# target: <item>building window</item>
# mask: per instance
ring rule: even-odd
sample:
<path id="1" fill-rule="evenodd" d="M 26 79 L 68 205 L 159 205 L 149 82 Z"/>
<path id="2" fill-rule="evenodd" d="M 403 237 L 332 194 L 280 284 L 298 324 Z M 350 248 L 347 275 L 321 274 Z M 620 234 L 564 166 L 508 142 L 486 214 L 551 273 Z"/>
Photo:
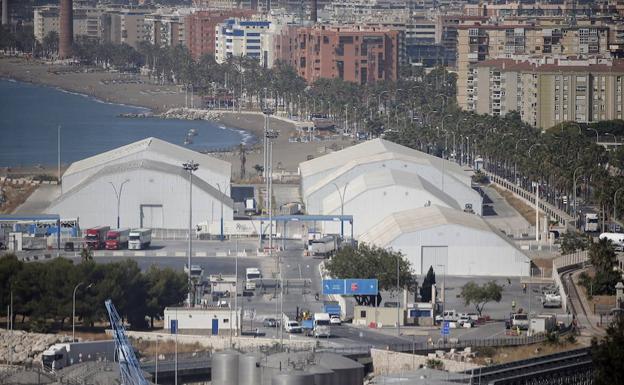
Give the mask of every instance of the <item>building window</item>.
<path id="1" fill-rule="evenodd" d="M 365 310 L 361 310 L 360 313 L 360 318 L 366 318 L 366 312 Z"/>
<path id="2" fill-rule="evenodd" d="M 223 322 L 224 324 L 229 323 L 229 319 L 223 319 Z"/>

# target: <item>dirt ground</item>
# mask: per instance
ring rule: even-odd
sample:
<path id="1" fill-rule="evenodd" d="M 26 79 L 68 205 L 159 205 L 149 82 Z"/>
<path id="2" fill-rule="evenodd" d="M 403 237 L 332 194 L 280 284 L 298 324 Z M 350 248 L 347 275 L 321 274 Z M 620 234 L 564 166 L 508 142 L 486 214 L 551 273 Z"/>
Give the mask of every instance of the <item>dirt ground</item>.
<path id="1" fill-rule="evenodd" d="M 532 358 L 557 353 L 582 347 L 577 342 L 569 342 L 566 337 L 562 337 L 562 340 L 557 343 L 544 343 L 533 345 L 509 348 L 502 348 L 477 350 L 480 354 L 477 355 L 476 362 L 480 364 L 487 364 L 488 358 L 491 359 L 491 364 L 502 364 L 514 361 Z"/>
<path id="2" fill-rule="evenodd" d="M 513 196 L 513 193 L 494 185 L 491 185 L 505 200 L 529 222 L 531 226 L 535 226 L 535 209 L 525 203 L 521 200 Z"/>
<path id="3" fill-rule="evenodd" d="M 19 206 L 26 201 L 27 198 L 35 191 L 37 187 L 29 184 L 17 186 L 4 182 L 0 182 L 0 214 L 10 214 Z"/>

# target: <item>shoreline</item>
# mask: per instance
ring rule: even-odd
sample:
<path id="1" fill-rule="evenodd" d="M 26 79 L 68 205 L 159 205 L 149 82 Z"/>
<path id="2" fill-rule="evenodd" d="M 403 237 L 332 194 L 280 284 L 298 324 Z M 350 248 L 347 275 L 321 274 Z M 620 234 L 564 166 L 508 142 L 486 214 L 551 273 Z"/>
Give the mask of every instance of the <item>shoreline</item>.
<path id="1" fill-rule="evenodd" d="M 134 108 L 149 110 L 155 118 L 164 119 L 157 116 L 173 108 L 182 108 L 185 104 L 185 93 L 177 86 L 152 84 L 147 77 L 139 75 L 128 76 L 100 71 L 90 71 L 86 68 L 53 65 L 38 61 L 12 57 L 0 56 L 0 78 L 37 85 L 56 88 L 64 92 L 73 93 L 105 103 L 122 105 Z M 296 130 L 296 123 L 280 118 L 270 117 L 271 128 L 281 133 L 274 143 L 275 172 L 283 172 L 296 173 L 300 162 L 352 145 L 352 141 L 345 139 L 330 141 L 302 143 L 290 143 L 289 138 Z M 209 121 L 240 133 L 242 137 L 241 142 L 252 140 L 252 144 L 246 145 L 245 180 L 254 177 L 254 165 L 262 165 L 263 159 L 261 144 L 264 133 L 264 117 L 261 112 L 244 112 L 216 110 L 217 118 Z M 225 152 L 207 152 L 212 156 L 229 162 L 232 166 L 232 173 L 234 180 L 243 170 L 237 144 Z"/>

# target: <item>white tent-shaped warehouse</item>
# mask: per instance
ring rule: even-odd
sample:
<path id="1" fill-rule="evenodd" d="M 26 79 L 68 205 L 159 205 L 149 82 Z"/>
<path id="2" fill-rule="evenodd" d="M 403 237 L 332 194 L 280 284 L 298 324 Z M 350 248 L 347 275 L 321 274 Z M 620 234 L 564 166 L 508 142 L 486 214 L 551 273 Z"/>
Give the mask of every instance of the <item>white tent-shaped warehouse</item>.
<path id="1" fill-rule="evenodd" d="M 63 193 L 45 210 L 50 213 L 58 213 L 61 217 L 78 218 L 82 229 L 102 225 L 116 228 L 118 196 L 119 204 L 120 227 L 138 228 L 187 229 L 189 212 L 189 176 L 182 166 L 184 162 L 192 160 L 199 164 L 198 168 L 193 177 L 193 223 L 220 220 L 222 209 L 224 221 L 231 220 L 233 216 L 233 202 L 225 193 L 230 182 L 231 167 L 228 163 L 155 138 L 148 138 L 143 140 L 73 163 L 62 178 Z"/>
<path id="2" fill-rule="evenodd" d="M 481 217 L 452 209 L 438 206 L 432 206 L 396 212 L 390 215 L 359 237 L 359 241 L 385 248 L 389 248 L 404 253 L 410 261 L 416 274 L 424 274 L 431 266 L 444 265 L 448 275 L 459 276 L 495 276 L 500 277 L 527 276 L 529 272 L 529 258 L 501 233 L 492 227 Z"/>

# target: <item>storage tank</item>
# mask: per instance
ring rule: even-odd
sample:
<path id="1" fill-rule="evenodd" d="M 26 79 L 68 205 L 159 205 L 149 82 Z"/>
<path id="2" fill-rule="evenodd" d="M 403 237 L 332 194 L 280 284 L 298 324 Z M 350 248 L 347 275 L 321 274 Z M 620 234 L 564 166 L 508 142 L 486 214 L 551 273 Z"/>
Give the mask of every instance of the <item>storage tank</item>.
<path id="1" fill-rule="evenodd" d="M 316 365 L 312 365 L 306 368 L 308 372 L 314 375 L 314 381 L 315 385 L 341 385 L 336 382 L 334 377 L 334 373 L 332 370 Z"/>
<path id="2" fill-rule="evenodd" d="M 238 385 L 262 385 L 260 362 L 262 361 L 263 355 L 259 353 L 249 353 L 239 357 L 238 372 Z"/>
<path id="3" fill-rule="evenodd" d="M 297 371 L 291 371 L 289 372 L 284 372 L 274 375 L 271 382 L 271 385 L 315 385 L 314 374 Z"/>
<path id="4" fill-rule="evenodd" d="M 240 355 L 237 351 L 229 350 L 225 350 L 212 355 L 212 371 L 211 375 L 212 379 L 212 385 L 238 385 L 239 359 Z"/>
<path id="5" fill-rule="evenodd" d="M 333 380 L 333 384 L 348 385 L 360 385 L 363 383 L 364 375 L 364 366 L 361 364 L 355 361 L 340 355 L 332 353 L 318 353 L 316 361 L 317 365 L 330 370 L 334 371 Z"/>

